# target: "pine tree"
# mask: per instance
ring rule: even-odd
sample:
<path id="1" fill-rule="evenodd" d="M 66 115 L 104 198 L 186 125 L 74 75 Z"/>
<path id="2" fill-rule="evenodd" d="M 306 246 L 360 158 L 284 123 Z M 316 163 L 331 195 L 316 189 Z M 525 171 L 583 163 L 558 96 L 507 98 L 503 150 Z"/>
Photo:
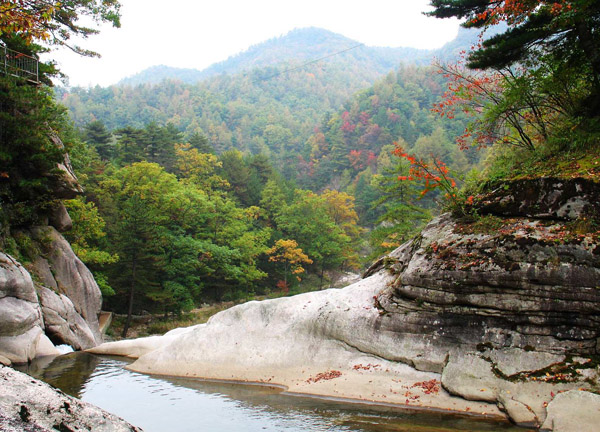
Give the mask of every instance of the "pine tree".
<path id="1" fill-rule="evenodd" d="M 499 69 L 519 63 L 525 63 L 534 67 L 544 57 L 549 57 L 554 62 L 587 75 L 592 86 L 587 103 L 587 113 L 597 117 L 600 105 L 600 2 L 593 0 L 546 1 L 542 0 L 524 2 L 476 0 L 432 0 L 431 4 L 435 9 L 428 14 L 439 18 L 456 17 L 465 19 L 463 26 L 475 28 L 485 28 L 505 21 L 508 25 L 508 29 L 484 41 L 483 46 L 469 55 L 469 67 L 482 69 L 489 68 Z"/>
<path id="2" fill-rule="evenodd" d="M 114 145 L 111 134 L 102 121 L 97 120 L 89 123 L 84 127 L 84 131 L 85 141 L 96 149 L 98 154 L 102 160 L 111 160 L 114 153 Z"/>

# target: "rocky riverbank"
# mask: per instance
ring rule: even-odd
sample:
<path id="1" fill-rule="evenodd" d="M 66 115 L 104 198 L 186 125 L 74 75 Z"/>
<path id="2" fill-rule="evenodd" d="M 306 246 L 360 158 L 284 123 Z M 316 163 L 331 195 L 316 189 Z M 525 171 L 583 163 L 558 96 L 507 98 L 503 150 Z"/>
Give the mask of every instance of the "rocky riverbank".
<path id="1" fill-rule="evenodd" d="M 502 199 L 493 194 L 480 200 L 479 217 L 463 221 L 446 214 L 434 220 L 417 237 L 370 267 L 365 279 L 344 289 L 310 293 L 288 298 L 244 304 L 218 314 L 206 324 L 152 338 L 104 344 L 90 351 L 139 357 L 130 369 L 147 373 L 275 383 L 287 386 L 288 391 L 508 417 L 517 424 L 551 430 L 594 431 L 600 419 L 599 372 L 597 358 L 600 311 L 600 256 L 599 233 L 585 225 L 588 217 L 597 218 L 596 183 L 545 179 L 532 186 L 528 181 L 502 185 Z M 528 205 L 508 205 L 521 200 Z"/>

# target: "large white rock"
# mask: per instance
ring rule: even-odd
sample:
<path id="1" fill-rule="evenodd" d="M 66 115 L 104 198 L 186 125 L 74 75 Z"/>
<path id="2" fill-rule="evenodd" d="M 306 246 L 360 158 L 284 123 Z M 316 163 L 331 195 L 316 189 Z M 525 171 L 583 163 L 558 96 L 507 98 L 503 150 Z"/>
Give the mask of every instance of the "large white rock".
<path id="1" fill-rule="evenodd" d="M 394 346 L 394 334 L 377 331 L 379 320 L 386 319 L 377 308 L 374 296 L 393 279 L 385 272 L 381 272 L 346 288 L 313 292 L 287 298 L 248 303 L 231 308 L 212 317 L 208 323 L 157 337 L 107 343 L 87 351 L 95 353 L 140 356 L 129 369 L 146 373 L 277 384 L 285 386 L 288 392 L 341 397 L 422 407 L 430 407 L 504 417 L 494 404 L 453 397 L 440 387 L 440 374 L 433 372 L 421 372 L 404 363 L 393 360 L 402 357 L 403 346 Z M 434 387 L 435 391 L 428 390 L 428 385 Z"/>
<path id="2" fill-rule="evenodd" d="M 45 287 L 39 287 L 41 305 L 47 334 L 53 337 L 62 344 L 66 344 L 78 350 L 92 347 L 96 345 L 96 340 L 95 336 L 87 322 L 79 315 L 69 297 L 55 292 Z"/>
<path id="3" fill-rule="evenodd" d="M 31 229 L 32 236 L 45 245 L 45 257 L 50 267 L 59 292 L 69 298 L 78 314 L 87 322 L 94 336 L 95 344 L 102 343 L 102 337 L 99 330 L 98 317 L 101 308 L 102 298 L 100 290 L 90 271 L 74 253 L 70 245 L 58 231 L 51 227 L 35 227 Z"/>

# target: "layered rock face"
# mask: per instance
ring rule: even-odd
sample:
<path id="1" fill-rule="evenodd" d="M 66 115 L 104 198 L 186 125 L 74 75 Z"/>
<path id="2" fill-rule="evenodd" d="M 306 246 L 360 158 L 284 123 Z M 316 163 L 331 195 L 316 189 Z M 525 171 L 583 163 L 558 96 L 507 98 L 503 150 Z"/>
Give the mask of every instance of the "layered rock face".
<path id="1" fill-rule="evenodd" d="M 378 296 L 382 316 L 379 328 L 397 335 L 397 344 L 425 345 L 428 350 L 417 350 L 406 359 L 419 367 L 417 358 L 426 357 L 432 363 L 425 368 L 441 369 L 448 351 L 454 348 L 477 350 L 483 346 L 496 349 L 514 347 L 529 351 L 596 355 L 600 316 L 600 251 L 597 244 L 588 237 L 562 238 L 563 224 L 546 224 L 530 219 L 505 220 L 490 232 L 472 233 L 473 227 L 462 225 L 445 216 L 431 223 L 419 237 L 388 257 L 386 263 L 397 277 L 392 286 Z"/>
<path id="2" fill-rule="evenodd" d="M 445 356 L 452 348 L 473 349 L 485 347 L 497 349 L 514 347 L 525 350 L 561 354 L 593 355 L 598 353 L 597 342 L 600 335 L 600 232 L 580 234 L 579 226 L 589 217 L 597 217 L 600 189 L 598 185 L 575 180 L 570 183 L 543 179 L 513 183 L 508 191 L 503 189 L 503 199 L 495 191 L 484 199 L 480 209 L 484 216 L 475 222 L 467 223 L 455 220 L 446 215 L 429 224 L 419 237 L 396 251 L 373 267 L 372 271 L 386 264 L 397 277 L 391 288 L 381 293 L 378 298 L 383 316 L 391 315 L 382 321 L 382 329 L 397 334 L 400 341 L 415 338 L 432 348 L 432 352 L 420 353 L 442 366 Z M 538 202 L 526 197 L 525 189 L 531 197 L 531 188 L 537 188 Z M 516 206 L 517 199 L 524 199 L 527 205 Z M 489 215 L 493 210 L 502 216 Z"/>
<path id="3" fill-rule="evenodd" d="M 284 384 L 291 391 L 494 414 L 503 411 L 518 424 L 561 430 L 593 431 L 600 418 L 600 396 L 582 390 L 599 390 L 597 362 L 600 312 L 600 233 L 591 230 L 587 217 L 598 217 L 598 185 L 587 182 L 562 183 L 548 178 L 532 186 L 528 181 L 502 186 L 502 197 L 497 191 L 484 198 L 478 211 L 481 217 L 467 222 L 444 215 L 431 222 L 420 235 L 370 267 L 363 281 L 341 290 L 331 290 L 288 298 L 241 305 L 216 315 L 207 324 L 161 337 L 105 344 L 93 351 L 140 357 L 130 368 L 141 372 L 226 379 L 239 379 Z M 575 415 L 559 407 L 572 405 L 573 400 L 582 401 L 579 409 L 593 417 L 571 429 L 565 416 Z M 442 384 L 439 393 L 417 391 L 424 382 Z M 527 206 L 513 205 L 532 189 L 537 188 L 537 201 L 529 195 Z M 314 377 L 332 377 L 333 386 L 315 381 Z M 554 396 L 569 391 L 570 397 L 554 401 Z"/>

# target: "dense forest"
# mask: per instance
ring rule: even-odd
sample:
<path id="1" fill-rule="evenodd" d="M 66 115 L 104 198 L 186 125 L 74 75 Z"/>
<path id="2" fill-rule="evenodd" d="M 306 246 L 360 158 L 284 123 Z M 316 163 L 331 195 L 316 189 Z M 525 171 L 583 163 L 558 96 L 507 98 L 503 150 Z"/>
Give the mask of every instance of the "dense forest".
<path id="1" fill-rule="evenodd" d="M 367 262 L 407 241 L 434 213 L 447 209 L 466 217 L 478 217 L 468 209 L 478 193 L 498 179 L 518 175 L 539 175 L 555 165 L 567 173 L 559 158 L 597 161 L 600 82 L 597 23 L 598 7 L 589 1 L 575 1 L 568 12 L 544 1 L 525 12 L 506 6 L 497 11 L 486 2 L 454 2 L 433 0 L 434 15 L 467 17 L 466 27 L 481 28 L 508 22 L 471 55 L 455 56 L 472 43 L 472 33 L 461 33 L 435 66 L 416 65 L 432 54 L 360 47 L 306 67 L 306 60 L 324 55 L 333 39 L 340 52 L 350 47 L 345 38 L 315 29 L 295 32 L 252 49 L 184 82 L 175 80 L 87 89 L 57 89 L 55 93 L 47 86 L 35 87 L 1 76 L 2 139 L 0 185 L 3 248 L 26 260 L 28 240 L 19 235 L 19 228 L 40 223 L 40 214 L 61 199 L 49 192 L 57 180 L 55 168 L 67 151 L 85 194 L 65 202 L 75 226 L 67 235 L 79 257 L 90 267 L 103 291 L 106 307 L 119 312 L 179 313 L 201 303 L 326 287 L 334 272 L 360 270 Z M 5 24 L 1 38 L 8 47 L 35 57 L 45 49 L 35 43 L 42 33 L 24 37 L 30 27 L 15 32 Z M 104 19 L 118 25 L 116 2 L 105 2 Z M 41 66 L 42 82 L 58 73 L 51 64 Z M 313 47 L 304 56 L 290 57 L 296 45 Z M 65 18 L 68 30 L 84 32 Z M 54 134 L 62 139 L 65 149 L 55 146 Z M 398 64 L 412 55 L 412 64 Z"/>

